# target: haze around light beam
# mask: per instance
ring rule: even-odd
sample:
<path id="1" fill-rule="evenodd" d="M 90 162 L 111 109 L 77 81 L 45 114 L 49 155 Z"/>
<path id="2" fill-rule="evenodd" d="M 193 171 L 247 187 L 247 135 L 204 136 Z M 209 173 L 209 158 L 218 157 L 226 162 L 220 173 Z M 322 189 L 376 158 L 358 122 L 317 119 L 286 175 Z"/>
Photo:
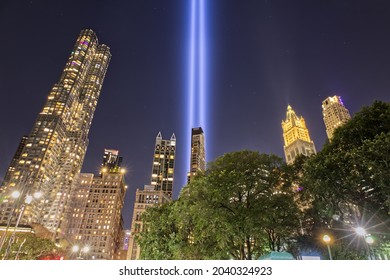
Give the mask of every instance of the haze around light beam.
<path id="1" fill-rule="evenodd" d="M 190 0 L 189 23 L 189 35 L 188 39 L 189 43 L 188 52 L 188 72 L 187 105 L 187 112 L 186 137 L 186 159 L 187 169 L 189 168 L 190 160 L 189 162 L 191 143 L 191 129 L 195 127 L 202 127 L 206 138 L 207 136 L 207 123 L 206 118 L 207 114 L 206 73 L 206 23 L 205 0 Z"/>

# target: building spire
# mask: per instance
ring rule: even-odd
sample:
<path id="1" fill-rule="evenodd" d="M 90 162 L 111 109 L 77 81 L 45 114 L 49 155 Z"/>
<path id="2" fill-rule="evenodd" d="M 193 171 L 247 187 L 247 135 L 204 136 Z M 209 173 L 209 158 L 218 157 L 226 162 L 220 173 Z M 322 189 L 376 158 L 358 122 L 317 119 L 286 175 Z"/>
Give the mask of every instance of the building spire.
<path id="1" fill-rule="evenodd" d="M 310 139 L 309 132 L 306 126 L 305 121 L 303 117 L 298 117 L 295 112 L 290 105 L 287 106 L 286 119 L 282 123 L 283 134 L 284 142 L 284 150 L 287 164 L 293 163 L 296 157 L 300 154 L 308 156 L 316 153 L 315 147 L 313 141 Z"/>

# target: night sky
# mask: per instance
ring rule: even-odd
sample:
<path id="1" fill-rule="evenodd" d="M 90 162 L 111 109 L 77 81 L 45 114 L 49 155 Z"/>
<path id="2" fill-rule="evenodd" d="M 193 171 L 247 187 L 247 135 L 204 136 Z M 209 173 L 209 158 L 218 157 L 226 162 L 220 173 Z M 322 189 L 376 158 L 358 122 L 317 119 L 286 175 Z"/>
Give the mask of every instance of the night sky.
<path id="1" fill-rule="evenodd" d="M 177 138 L 177 152 L 174 193 L 176 197 L 184 184 L 189 165 L 185 160 L 190 150 L 185 140 L 190 132 L 186 127 L 187 111 L 186 98 L 188 74 L 189 0 L 85 1 L 20 1 L 2 0 L 0 4 L 0 92 L 1 96 L 0 181 L 3 177 L 22 136 L 29 133 L 37 115 L 41 110 L 52 86 L 59 78 L 79 33 L 83 29 L 90 28 L 96 32 L 100 42 L 111 48 L 112 57 L 95 114 L 89 136 L 90 141 L 82 172 L 97 172 L 102 160 L 104 148 L 118 149 L 124 158 L 124 167 L 128 170 L 126 180 L 129 186 L 124 210 L 125 226 L 129 228 L 135 190 L 150 182 L 155 137 L 160 130 L 164 139 L 169 139 L 174 132 Z M 227 152 L 249 149 L 284 157 L 281 122 L 285 117 L 286 108 L 289 103 L 297 114 L 304 117 L 317 150 L 321 149 L 326 139 L 325 127 L 322 118 L 321 103 L 328 96 L 339 94 L 352 115 L 375 100 L 390 101 L 390 2 L 385 0 L 272 1 L 248 0 L 207 0 L 207 82 L 208 108 L 206 141 L 208 162 Z"/>

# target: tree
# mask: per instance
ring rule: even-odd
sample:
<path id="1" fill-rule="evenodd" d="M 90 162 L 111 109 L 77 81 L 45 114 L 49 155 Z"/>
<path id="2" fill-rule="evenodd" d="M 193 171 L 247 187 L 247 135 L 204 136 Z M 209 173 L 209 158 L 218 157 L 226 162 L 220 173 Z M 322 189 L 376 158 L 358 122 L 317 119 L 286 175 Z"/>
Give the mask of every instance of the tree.
<path id="1" fill-rule="evenodd" d="M 268 155 L 250 151 L 227 153 L 210 164 L 206 172 L 197 176 L 183 189 L 179 199 L 173 204 L 153 209 L 148 209 L 143 217 L 147 223 L 147 230 L 142 234 L 140 239 L 141 251 L 145 252 L 144 257 L 149 258 L 200 259 L 255 259 L 266 252 L 272 250 L 283 250 L 289 238 L 299 231 L 299 210 L 293 199 L 292 185 L 287 167 L 281 159 L 273 155 Z M 150 254 L 148 246 L 159 252 Z M 162 224 L 153 220 L 159 217 Z"/>
<path id="2" fill-rule="evenodd" d="M 51 254 L 58 252 L 58 248 L 54 245 L 56 244 L 50 240 L 43 238 L 38 237 L 33 234 L 20 233 L 16 235 L 15 240 L 11 246 L 7 259 L 14 260 L 12 259 L 29 260 L 35 260 L 43 256 Z M 5 244 L 0 252 L 0 256 L 4 257 L 3 256 L 6 250 L 8 243 L 8 238 Z"/>
<path id="3" fill-rule="evenodd" d="M 140 235 L 136 237 L 136 241 L 141 248 L 141 259 L 165 259 L 167 260 L 174 259 L 174 249 L 171 247 L 175 245 L 176 238 L 175 237 L 177 230 L 175 217 L 173 213 L 173 206 L 174 202 L 172 202 L 147 209 L 142 216 L 142 220 L 144 225 L 144 228 Z"/>
<path id="4" fill-rule="evenodd" d="M 370 233 L 380 236 L 389 234 L 390 194 L 390 103 L 375 101 L 372 106 L 366 107 L 359 112 L 347 123 L 336 130 L 331 141 L 325 144 L 321 152 L 307 160 L 302 166 L 302 183 L 304 187 L 304 196 L 312 202 L 312 206 L 310 210 L 312 231 L 316 229 L 342 228 L 351 235 L 354 227 L 363 226 L 368 229 Z M 345 257 L 349 255 L 339 248 L 340 255 Z M 345 247 L 352 247 L 345 242 Z M 340 240 L 344 238 L 341 233 Z"/>

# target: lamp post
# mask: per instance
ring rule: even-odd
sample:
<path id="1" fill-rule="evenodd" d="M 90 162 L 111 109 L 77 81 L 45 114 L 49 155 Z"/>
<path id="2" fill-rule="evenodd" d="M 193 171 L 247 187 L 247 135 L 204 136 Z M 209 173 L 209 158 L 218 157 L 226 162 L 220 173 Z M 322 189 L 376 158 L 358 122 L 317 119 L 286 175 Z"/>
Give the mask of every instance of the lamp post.
<path id="1" fill-rule="evenodd" d="M 354 229 L 357 235 L 362 237 L 364 240 L 365 246 L 367 253 L 369 261 L 370 260 L 374 259 L 371 253 L 371 246 L 374 242 L 374 240 L 372 236 L 366 232 L 366 230 L 362 227 L 358 227 Z"/>
<path id="2" fill-rule="evenodd" d="M 4 260 L 7 258 L 10 251 L 11 247 L 14 242 L 16 234 L 17 228 L 19 225 L 21 219 L 22 219 L 26 206 L 32 202 L 34 198 L 39 199 L 42 195 L 42 193 L 41 192 L 37 192 L 33 194 L 35 195 L 26 195 L 24 202 L 21 206 L 17 221 L 14 227 L 13 233 L 12 234 L 9 240 L 8 245 L 4 254 L 3 259 Z M 11 196 L 16 197 L 16 198 L 20 196 L 20 192 L 16 191 L 14 192 L 13 192 Z M 6 230 L 5 234 L 7 232 Z"/>
<path id="3" fill-rule="evenodd" d="M 324 235 L 323 238 L 322 238 L 325 243 L 326 243 L 328 251 L 330 261 L 331 259 L 332 261 L 332 256 L 329 243 L 330 243 L 331 239 L 332 238 L 328 235 Z"/>
<path id="4" fill-rule="evenodd" d="M 372 234 L 367 234 L 365 237 L 365 241 L 367 245 L 367 248 L 370 261 L 371 260 L 375 260 L 375 255 L 373 251 L 371 246 L 374 242 L 374 238 L 370 235 Z"/>
<path id="5" fill-rule="evenodd" d="M 78 245 L 74 245 L 72 248 L 72 252 L 74 253 L 78 253 L 78 255 L 77 259 L 79 259 L 79 260 L 83 259 L 82 257 L 82 253 L 86 254 L 90 251 L 90 247 L 89 246 L 85 246 L 82 248 L 81 249 Z"/>
<path id="6" fill-rule="evenodd" d="M 10 226 L 12 219 L 15 213 L 16 208 L 14 204 L 11 215 L 10 214 L 7 223 L 6 228 L 0 240 L 0 251 L 1 251 L 5 242 L 6 236 L 8 232 L 8 230 Z M 10 196 L 11 198 L 15 199 L 19 198 L 20 194 L 20 192 L 15 190 L 15 191 L 12 192 Z"/>

